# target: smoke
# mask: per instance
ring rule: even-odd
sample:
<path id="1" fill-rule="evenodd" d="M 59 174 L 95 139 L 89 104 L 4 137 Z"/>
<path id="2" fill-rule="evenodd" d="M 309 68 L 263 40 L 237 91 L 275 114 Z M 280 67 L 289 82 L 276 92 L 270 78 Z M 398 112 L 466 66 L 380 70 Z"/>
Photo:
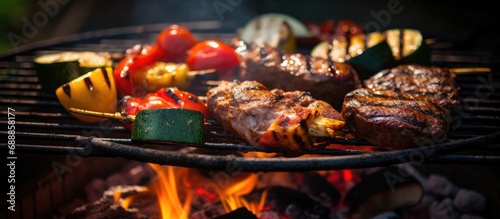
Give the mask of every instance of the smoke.
<path id="1" fill-rule="evenodd" d="M 191 21 L 219 21 L 222 23 L 232 23 L 240 25 L 256 15 L 252 1 L 232 0 L 217 0 L 195 1 L 172 0 L 168 1 L 154 0 L 149 1 L 133 1 L 129 7 L 130 13 L 127 19 L 129 23 L 139 25 L 144 24 Z"/>

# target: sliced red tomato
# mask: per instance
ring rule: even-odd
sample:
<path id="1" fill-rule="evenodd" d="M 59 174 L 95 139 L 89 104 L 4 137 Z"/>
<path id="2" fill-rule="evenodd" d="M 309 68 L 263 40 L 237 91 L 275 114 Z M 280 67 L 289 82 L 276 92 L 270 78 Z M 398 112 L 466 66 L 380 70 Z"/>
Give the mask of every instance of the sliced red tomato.
<path id="1" fill-rule="evenodd" d="M 194 35 L 189 29 L 185 27 L 180 25 L 175 24 L 167 27 L 162 30 L 158 36 L 156 42 L 162 54 L 161 61 L 168 62 L 174 62 L 178 63 L 180 62 L 184 62 L 187 55 L 187 51 L 198 42 L 198 41 Z"/>
<path id="2" fill-rule="evenodd" d="M 189 50 L 186 62 L 190 70 L 197 70 L 216 69 L 219 74 L 219 80 L 227 79 L 233 76 L 232 74 L 235 67 L 239 66 L 239 57 L 232 47 L 220 41 L 216 40 L 205 40 L 197 43 Z"/>

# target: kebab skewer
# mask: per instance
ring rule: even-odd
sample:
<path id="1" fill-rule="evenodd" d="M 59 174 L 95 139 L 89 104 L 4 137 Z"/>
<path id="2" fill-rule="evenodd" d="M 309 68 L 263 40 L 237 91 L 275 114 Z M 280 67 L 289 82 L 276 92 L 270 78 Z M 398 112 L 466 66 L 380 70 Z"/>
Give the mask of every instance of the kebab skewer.
<path id="1" fill-rule="evenodd" d="M 245 140 L 250 144 L 255 145 L 284 148 L 294 150 L 313 149 L 315 138 L 320 137 L 333 137 L 341 135 L 344 124 L 341 114 L 326 102 L 314 99 L 308 92 L 298 91 L 292 91 L 286 92 L 277 88 L 270 90 L 261 83 L 254 81 L 221 81 L 217 87 L 210 89 L 207 93 L 207 106 L 212 116 L 218 120 L 226 131 L 233 133 Z"/>

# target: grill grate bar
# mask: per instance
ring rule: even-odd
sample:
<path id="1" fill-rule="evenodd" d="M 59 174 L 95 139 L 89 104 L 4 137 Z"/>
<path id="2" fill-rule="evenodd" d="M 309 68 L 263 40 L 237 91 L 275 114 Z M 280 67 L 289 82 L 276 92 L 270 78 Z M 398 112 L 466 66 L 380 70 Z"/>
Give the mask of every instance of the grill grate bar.
<path id="1" fill-rule="evenodd" d="M 2 99 L 4 100 L 0 100 L 1 105 L 2 104 L 9 105 L 22 105 L 31 106 L 36 105 L 42 107 L 46 107 L 61 106 L 59 102 L 57 101 L 52 101 L 34 100 L 29 100 L 11 99 Z"/>
<path id="2" fill-rule="evenodd" d="M 70 115 L 65 113 L 55 113 L 35 112 L 16 112 L 15 116 L 18 118 L 39 118 L 52 120 L 57 119 L 72 119 L 74 118 Z M 6 111 L 0 111 L 0 115 L 7 115 L 8 112 Z"/>
<path id="3" fill-rule="evenodd" d="M 68 152 L 75 153 L 81 155 L 87 155 L 88 153 L 85 148 L 79 148 L 71 146 L 64 146 L 50 145 L 50 146 L 34 144 L 17 144 L 16 147 L 17 154 L 19 154 L 19 152 L 24 152 L 42 154 L 46 153 L 49 154 L 54 154 L 61 155 L 68 154 Z M 96 152 L 93 152 L 92 156 L 101 156 L 103 155 Z M 7 144 L 0 144 L 1 147 L 7 147 Z"/>
<path id="4" fill-rule="evenodd" d="M 309 157 L 298 157 L 284 158 L 280 157 L 268 158 L 252 158 L 238 157 L 235 155 L 219 155 L 188 153 L 183 153 L 168 151 L 160 151 L 147 148 L 137 147 L 115 143 L 94 138 L 76 138 L 83 145 L 90 148 L 89 151 L 96 149 L 128 159 L 155 163 L 163 165 L 170 165 L 197 168 L 226 170 L 228 164 L 235 165 L 243 171 L 293 171 L 316 170 L 332 169 L 361 168 L 383 165 L 390 165 L 404 162 L 412 159 L 416 152 L 415 149 L 409 149 L 394 151 L 365 153 L 357 155 L 333 156 Z M 464 140 L 423 147 L 417 151 L 427 162 L 436 161 L 444 161 L 451 162 L 455 158 L 459 157 L 470 162 L 482 160 L 479 158 L 486 158 L 485 162 L 496 162 L 500 161 L 500 157 L 494 156 L 462 155 L 458 156 L 450 156 L 446 153 L 468 148 L 480 144 L 498 141 L 500 137 L 500 132 Z M 433 154 L 426 154 L 426 151 L 433 151 Z M 442 156 L 448 156 L 444 159 Z M 454 160 L 460 163 L 460 160 Z"/>
<path id="5" fill-rule="evenodd" d="M 307 154 L 316 155 L 352 155 L 368 153 L 372 153 L 371 151 L 351 149 L 321 149 L 309 151 L 290 151 L 285 149 L 261 147 L 243 144 L 221 143 L 213 143 L 207 142 L 202 145 L 192 145 L 192 147 L 206 149 L 237 151 L 245 153 L 250 152 L 280 153 L 278 154 L 287 155 L 291 156 Z M 65 134 L 18 132 L 16 136 L 25 139 L 52 140 L 63 141 L 67 141 L 68 144 L 73 144 L 75 140 L 77 142 L 77 146 L 66 146 L 62 147 L 58 146 L 54 147 L 52 151 L 59 154 L 65 152 L 70 149 L 78 149 L 83 144 L 77 139 L 82 139 L 86 137 L 79 135 Z M 91 138 L 100 141 L 111 142 L 129 145 L 140 145 L 144 147 L 150 147 L 152 144 L 144 143 L 134 142 L 129 139 L 115 138 L 100 138 L 95 137 Z M 365 142 L 354 140 L 332 140 L 324 143 L 325 144 L 354 145 L 370 145 Z M 476 150 L 489 151 L 500 151 L 500 144 L 486 144 L 481 147 L 475 147 Z M 37 147 L 33 145 L 26 145 L 20 144 L 15 147 L 25 152 L 38 153 Z M 167 144 L 161 145 L 153 144 L 154 147 L 155 146 L 178 146 L 175 144 Z M 88 153 L 87 156 L 99 156 L 103 154 Z M 0 135 L 7 135 L 7 131 L 0 131 Z M 469 138 L 481 138 L 481 136 L 466 136 Z M 44 150 L 49 150 L 50 146 L 46 146 Z M 498 137 L 499 133 L 494 133 L 493 135 Z"/>
<path id="6" fill-rule="evenodd" d="M 103 132 L 109 132 L 126 130 L 125 127 L 121 126 L 113 126 L 109 127 L 107 126 L 103 126 L 81 125 L 76 125 L 64 124 L 52 123 L 36 122 L 32 122 L 16 121 L 16 129 L 19 125 L 19 127 L 28 128 L 38 128 L 54 130 L 54 129 L 67 130 L 93 130 L 98 129 Z M 5 125 L 7 125 L 7 121 L 1 121 L 0 124 Z"/>

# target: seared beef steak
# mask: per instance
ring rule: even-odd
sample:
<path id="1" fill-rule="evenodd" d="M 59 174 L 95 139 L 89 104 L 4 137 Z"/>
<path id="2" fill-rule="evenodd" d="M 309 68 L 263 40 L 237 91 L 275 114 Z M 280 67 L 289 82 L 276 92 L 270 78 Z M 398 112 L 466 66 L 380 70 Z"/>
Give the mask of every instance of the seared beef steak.
<path id="1" fill-rule="evenodd" d="M 222 80 L 217 87 L 210 89 L 207 93 L 207 105 L 211 114 L 221 123 L 224 129 L 237 135 L 253 145 L 280 147 L 294 150 L 312 148 L 315 137 L 334 137 L 344 124 L 341 114 L 326 102 L 313 99 L 308 93 L 299 91 L 287 92 L 277 89 L 269 90 L 263 85 L 255 81 L 231 82 Z"/>
<path id="2" fill-rule="evenodd" d="M 240 76 L 241 80 L 253 80 L 261 83 L 271 89 L 277 88 L 286 91 L 293 91 L 298 90 L 310 92 L 312 96 L 316 99 L 325 101 L 339 110 L 340 110 L 344 96 L 349 92 L 361 86 L 357 73 L 349 64 L 334 62 L 318 57 L 311 57 L 300 53 L 288 54 L 267 46 L 253 46 L 242 58 Z"/>
<path id="3" fill-rule="evenodd" d="M 379 90 L 388 90 L 400 93 L 408 93 L 414 95 L 420 95 L 426 97 L 444 107 L 448 109 L 451 109 L 459 103 L 458 88 L 455 87 L 455 74 L 448 69 L 435 66 L 411 65 L 402 65 L 389 69 L 384 70 L 364 81 L 364 85 L 368 88 Z"/>
<path id="4" fill-rule="evenodd" d="M 362 88 L 353 91 L 347 94 L 342 109 L 342 114 L 346 122 L 345 126 L 356 138 L 366 140 L 370 143 L 378 146 L 395 149 L 400 149 L 417 147 L 432 144 L 441 143 L 447 140 L 447 135 L 451 118 L 448 110 L 429 100 L 420 96 L 398 93 L 387 90 L 384 91 Z"/>

